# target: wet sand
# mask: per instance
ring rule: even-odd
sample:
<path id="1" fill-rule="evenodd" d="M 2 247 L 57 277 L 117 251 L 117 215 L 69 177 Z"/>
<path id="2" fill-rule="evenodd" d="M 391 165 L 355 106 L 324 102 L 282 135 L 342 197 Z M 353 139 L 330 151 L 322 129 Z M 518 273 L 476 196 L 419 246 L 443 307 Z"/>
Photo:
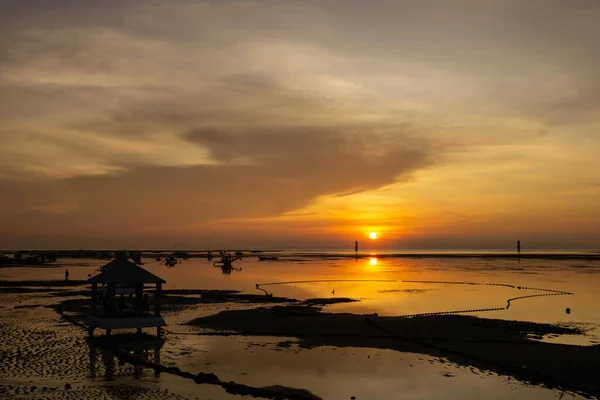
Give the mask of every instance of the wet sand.
<path id="1" fill-rule="evenodd" d="M 539 342 L 538 339 L 561 335 L 580 335 L 584 333 L 579 326 L 559 325 L 489 319 L 456 315 L 444 315 L 413 318 L 322 312 L 323 305 L 357 301 L 349 298 L 318 298 L 299 301 L 294 299 L 242 293 L 234 290 L 175 290 L 166 290 L 162 301 L 165 312 L 174 314 L 198 305 L 211 306 L 241 304 L 251 308 L 223 311 L 219 308 L 211 308 L 206 316 L 189 321 L 189 325 L 201 328 L 204 335 L 230 335 L 288 337 L 299 337 L 301 347 L 310 348 L 325 346 L 384 349 L 425 354 L 445 358 L 457 364 L 476 367 L 548 387 L 572 390 L 587 395 L 596 396 L 600 394 L 596 373 L 600 370 L 600 346 L 572 346 Z M 60 301 L 60 309 L 74 320 L 89 310 L 88 291 L 82 287 L 65 293 L 55 287 L 51 293 L 39 283 L 39 296 Z M 10 293 L 36 293 L 28 281 L 19 283 L 28 287 L 20 287 L 14 282 L 8 287 L 0 287 L 0 294 L 5 289 L 10 289 Z M 193 376 L 172 367 L 170 373 L 196 380 Z M 14 310 L 38 305 L 13 305 Z M 211 381 L 203 383 L 224 384 L 214 376 Z M 250 387 L 240 387 L 235 390 L 254 390 Z M 269 306 L 256 308 L 260 303 Z M 47 307 L 56 308 L 57 303 Z"/>
<path id="2" fill-rule="evenodd" d="M 413 352 L 445 357 L 459 364 L 472 365 L 550 387 L 560 387 L 578 391 L 586 395 L 599 396 L 600 346 L 582 347 L 539 342 L 531 339 L 546 335 L 581 334 L 580 328 L 543 324 L 487 319 L 465 316 L 438 316 L 411 318 L 382 317 L 371 315 L 335 314 L 321 312 L 319 308 L 311 307 L 282 306 L 280 307 L 225 311 L 213 316 L 204 317 L 193 320 L 189 324 L 220 333 L 235 333 L 243 335 L 256 335 L 298 337 L 304 346 L 312 347 L 320 345 L 366 347 Z"/>
<path id="3" fill-rule="evenodd" d="M 102 363 L 98 362 L 96 371 L 92 374 L 90 370 L 90 351 L 84 332 L 68 322 L 56 317 L 56 313 L 50 309 L 40 306 L 28 308 L 6 307 L 7 303 L 31 301 L 29 297 L 20 296 L 9 298 L 3 293 L 0 298 L 5 306 L 0 312 L 0 392 L 0 398 L 13 399 L 55 399 L 142 398 L 166 400 L 179 400 L 192 398 L 157 385 L 148 374 L 142 374 L 137 381 L 127 385 L 103 378 L 107 372 Z M 133 374 L 133 369 L 129 364 L 116 367 L 116 372 L 123 375 Z M 43 302 L 38 297 L 37 302 Z"/>
<path id="4" fill-rule="evenodd" d="M 155 357 L 150 361 L 142 356 L 157 340 L 150 335 L 123 334 L 89 339 L 81 325 L 79 317 L 89 309 L 88 291 L 82 286 L 74 288 L 71 282 L 13 282 L 7 287 L 0 287 L 0 333 L 3 339 L 0 343 L 0 394 L 1 398 L 46 399 L 74 399 L 119 398 L 180 399 L 196 398 L 197 394 L 214 394 L 206 399 L 226 399 L 247 396 L 269 399 L 287 398 L 291 400 L 320 400 L 307 390 L 275 385 L 256 387 L 223 380 L 211 373 L 191 374 L 181 370 L 175 365 L 162 363 Z M 175 292 L 187 295 L 164 295 L 165 308 L 164 314 L 167 318 L 187 306 L 201 304 L 210 305 L 226 303 L 270 303 L 295 301 L 264 296 L 241 294 L 235 291 L 189 290 Z M 139 354 L 125 350 L 133 342 L 132 348 L 142 349 Z M 178 380 L 187 382 L 186 390 L 181 390 Z M 134 377 L 133 381 L 123 383 L 121 378 Z M 65 291 L 64 287 L 73 287 L 72 291 Z M 163 376 L 170 376 L 166 383 Z M 161 380 L 156 379 L 163 373 Z M 63 313 L 62 317 L 56 311 Z"/>
<path id="5" fill-rule="evenodd" d="M 351 297 L 304 297 L 301 302 L 290 296 L 268 296 L 232 290 L 170 289 L 164 291 L 164 314 L 169 324 L 167 339 L 176 348 L 188 342 L 182 334 L 233 341 L 238 339 L 219 335 L 242 335 L 247 338 L 271 336 L 285 338 L 298 338 L 298 344 L 305 349 L 349 348 L 376 349 L 416 353 L 445 358 L 454 364 L 478 368 L 532 383 L 568 390 L 591 396 L 599 396 L 595 377 L 600 369 L 599 346 L 582 347 L 539 343 L 540 338 L 582 335 L 578 325 L 539 324 L 458 316 L 439 316 L 412 318 L 397 318 L 390 316 L 366 316 L 361 313 L 325 313 L 322 309 L 362 303 Z M 74 316 L 89 309 L 89 290 L 79 281 L 40 280 L 36 281 L 0 281 L 0 323 L 2 337 L 16 338 L 0 346 L 0 396 L 20 398 L 118 398 L 136 395 L 146 398 L 193 398 L 201 386 L 204 397 L 221 400 L 240 397 L 227 394 L 219 385 L 196 385 L 193 379 L 178 376 L 177 367 L 186 356 L 163 359 L 162 365 L 172 369 L 164 371 L 159 381 L 154 378 L 155 368 L 144 366 L 141 375 L 134 360 L 116 366 L 113 380 L 106 378 L 106 366 L 98 365 L 95 379 L 89 371 L 90 350 L 84 331 L 61 319 L 54 310 L 60 302 L 64 313 Z M 396 290 L 428 292 L 420 288 L 393 289 L 381 289 L 384 295 L 394 294 Z M 138 374 L 139 378 L 124 383 L 121 378 Z M 228 383 L 231 378 L 217 373 L 220 382 Z M 277 293 L 291 294 L 277 285 Z M 181 324 L 193 320 L 187 331 Z M 286 383 L 268 380 L 268 386 Z M 210 374 L 210 367 L 199 372 Z M 65 382 L 73 386 L 65 390 Z M 292 386 L 303 388 L 292 381 Z"/>

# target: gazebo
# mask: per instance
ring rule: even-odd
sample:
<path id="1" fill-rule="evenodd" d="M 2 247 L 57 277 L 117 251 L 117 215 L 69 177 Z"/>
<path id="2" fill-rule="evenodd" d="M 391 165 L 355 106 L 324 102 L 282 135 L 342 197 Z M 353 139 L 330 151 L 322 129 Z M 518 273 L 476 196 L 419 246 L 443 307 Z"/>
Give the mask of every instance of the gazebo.
<path id="1" fill-rule="evenodd" d="M 129 260 L 124 256 L 119 256 L 101 268 L 101 273 L 87 280 L 91 285 L 91 314 L 87 315 L 84 321 L 88 327 L 88 331 L 91 337 L 96 328 L 105 329 L 108 336 L 113 329 L 130 329 L 135 328 L 140 334 L 143 327 L 157 327 L 157 336 L 160 336 L 160 327 L 167 325 L 160 314 L 160 298 L 162 286 L 166 281 L 142 268 Z M 148 294 L 144 294 L 145 284 L 155 284 L 155 289 L 153 298 L 154 308 L 152 313 L 150 309 L 150 298 Z"/>

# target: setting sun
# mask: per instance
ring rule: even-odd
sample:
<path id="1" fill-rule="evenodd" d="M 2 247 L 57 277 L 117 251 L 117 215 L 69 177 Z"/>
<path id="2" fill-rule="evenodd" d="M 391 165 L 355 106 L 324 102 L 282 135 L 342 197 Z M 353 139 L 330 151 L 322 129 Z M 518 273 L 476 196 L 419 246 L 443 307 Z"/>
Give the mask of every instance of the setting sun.
<path id="1" fill-rule="evenodd" d="M 377 239 L 377 232 L 370 232 L 369 234 L 369 238 L 373 240 L 376 239 Z"/>

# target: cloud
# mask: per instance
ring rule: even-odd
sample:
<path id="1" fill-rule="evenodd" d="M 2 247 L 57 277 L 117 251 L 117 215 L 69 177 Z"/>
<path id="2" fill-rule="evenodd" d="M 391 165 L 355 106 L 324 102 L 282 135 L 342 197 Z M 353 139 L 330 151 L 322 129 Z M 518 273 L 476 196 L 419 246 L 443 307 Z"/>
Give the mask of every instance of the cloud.
<path id="1" fill-rule="evenodd" d="M 79 26 L 45 34 L 43 30 L 24 31 L 14 49 L 5 82 L 10 90 L 12 110 L 0 135 L 10 160 L 8 174 L 22 179 L 0 182 L 8 194 L 2 215 L 6 234 L 20 232 L 108 235 L 146 235 L 157 230 L 167 231 L 191 226 L 201 230 L 201 225 L 221 219 L 273 217 L 305 206 L 321 196 L 356 193 L 405 179 L 414 171 L 430 164 L 434 157 L 426 139 L 417 140 L 410 124 L 389 120 L 390 112 L 379 112 L 376 105 L 364 104 L 365 89 L 352 78 L 331 70 L 344 64 L 335 53 L 305 42 L 276 38 L 230 43 L 220 48 L 196 41 L 174 42 L 121 29 L 103 28 L 93 24 L 88 30 Z"/>
<path id="2" fill-rule="evenodd" d="M 543 184 L 545 197 L 564 191 L 568 179 L 574 186 L 594 177 L 598 112 L 598 9 L 596 1 L 547 1 L 543 7 L 517 1 L 363 1 L 331 2 L 157 1 L 105 2 L 57 0 L 53 3 L 8 1 L 8 11 L 0 17 L 0 85 L 0 185 L 5 196 L 0 214 L 5 232 L 88 232 L 144 235 L 151 231 L 196 227 L 222 219 L 275 217 L 304 207 L 323 197 L 338 196 L 341 211 L 350 209 L 348 197 L 405 180 L 415 171 L 422 172 L 433 164 L 454 165 L 459 173 L 452 177 L 446 197 L 456 199 L 456 212 L 463 213 L 463 195 L 477 188 L 500 187 L 517 197 L 518 176 L 532 176 Z M 420 182 L 431 210 L 440 202 L 430 184 Z M 503 166 L 523 171 L 506 178 Z M 405 186 L 397 185 L 393 197 L 403 196 Z M 529 203 L 538 205 L 542 200 L 532 197 Z"/>
<path id="3" fill-rule="evenodd" d="M 71 213 L 80 207 L 78 203 L 64 203 L 60 204 L 47 204 L 30 207 L 32 211 L 41 213 L 45 214 L 49 214 L 66 215 Z"/>
<path id="4" fill-rule="evenodd" d="M 165 228 L 192 225 L 198 225 L 223 218 L 246 217 L 270 217 L 305 206 L 320 196 L 351 191 L 364 191 L 404 179 L 417 169 L 427 166 L 431 159 L 426 147 L 416 148 L 402 131 L 391 137 L 382 137 L 375 134 L 352 135 L 342 130 L 299 129 L 283 129 L 279 131 L 265 132 L 219 133 L 197 129 L 188 131 L 187 138 L 196 145 L 205 147 L 219 163 L 214 165 L 175 167 L 136 166 L 118 175 L 86 176 L 64 179 L 51 185 L 40 181 L 11 182 L 4 205 L 22 220 L 29 218 L 41 222 L 39 212 L 45 211 L 51 214 L 61 214 L 61 224 L 45 227 L 50 231 L 73 230 L 106 232 L 114 229 L 121 233 L 142 230 L 157 225 Z M 64 207 L 57 200 L 61 195 L 71 199 L 78 207 Z M 236 159 L 247 160 L 243 165 L 236 165 Z M 28 197 L 32 192 L 36 193 L 37 202 Z M 40 199 L 47 199 L 48 204 L 39 204 Z M 29 201 L 21 202 L 24 196 Z M 37 212 L 28 214 L 29 209 Z"/>

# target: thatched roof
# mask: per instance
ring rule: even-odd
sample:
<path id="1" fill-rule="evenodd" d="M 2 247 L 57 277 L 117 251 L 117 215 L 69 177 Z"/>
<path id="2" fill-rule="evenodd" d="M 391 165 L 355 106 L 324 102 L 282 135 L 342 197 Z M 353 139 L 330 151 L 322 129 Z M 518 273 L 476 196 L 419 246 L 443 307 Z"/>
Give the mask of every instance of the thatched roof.
<path id="1" fill-rule="evenodd" d="M 166 281 L 142 268 L 136 264 L 128 260 L 124 257 L 117 257 L 117 258 L 108 263 L 101 268 L 102 272 L 99 274 L 87 280 L 88 283 L 166 283 Z"/>

